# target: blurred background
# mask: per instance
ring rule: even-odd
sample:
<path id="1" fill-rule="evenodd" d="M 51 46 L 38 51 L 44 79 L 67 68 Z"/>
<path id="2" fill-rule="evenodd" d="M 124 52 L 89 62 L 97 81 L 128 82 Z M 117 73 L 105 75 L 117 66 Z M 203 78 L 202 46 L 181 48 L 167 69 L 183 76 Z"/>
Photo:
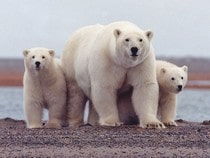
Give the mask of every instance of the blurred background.
<path id="1" fill-rule="evenodd" d="M 194 0 L 110 0 L 92 0 L 86 1 L 79 0 L 75 1 L 71 0 L 17 0 L 1 0 L 0 7 L 0 87 L 0 98 L 2 101 L 0 107 L 5 107 L 6 111 L 0 112 L 0 118 L 7 117 L 5 116 L 21 119 L 23 118 L 22 109 L 22 78 L 24 70 L 22 50 L 26 48 L 37 47 L 47 47 L 55 50 L 58 57 L 61 55 L 65 42 L 74 31 L 83 26 L 95 24 L 107 24 L 115 21 L 126 20 L 133 22 L 143 29 L 151 29 L 154 33 L 154 37 L 152 41 L 157 59 L 162 59 L 173 62 L 179 66 L 186 65 L 189 67 L 189 81 L 187 85 L 186 91 L 180 94 L 179 100 L 178 118 L 182 118 L 196 121 L 206 119 L 210 116 L 210 108 L 208 96 L 210 95 L 210 15 L 210 0 L 202 0 L 198 1 Z M 186 118 L 186 111 L 181 115 L 184 109 L 188 109 L 187 112 L 191 111 L 188 118 Z M 196 113 L 201 108 L 200 116 Z M 12 113 L 19 110 L 19 115 Z"/>
<path id="2" fill-rule="evenodd" d="M 1 0 L 0 11 L 0 40 L 1 44 L 0 51 L 0 57 L 8 57 L 13 58 L 15 57 L 22 58 L 22 50 L 25 48 L 40 46 L 52 48 L 60 55 L 64 44 L 68 37 L 77 29 L 83 26 L 99 23 L 103 24 L 107 24 L 114 21 L 123 20 L 128 20 L 135 23 L 143 29 L 150 29 L 154 31 L 154 35 L 153 44 L 157 55 L 166 56 L 182 56 L 205 57 L 210 57 L 210 43 L 209 45 L 210 37 L 210 8 L 209 10 L 210 1 L 206 0 L 202 0 L 198 1 L 194 0 L 173 0 L 169 1 L 165 0 L 91 0 L 88 1 L 80 0 L 75 1 L 71 0 L 44 0 L 40 1 L 34 0 L 21 0 L 17 1 L 11 0 Z"/>

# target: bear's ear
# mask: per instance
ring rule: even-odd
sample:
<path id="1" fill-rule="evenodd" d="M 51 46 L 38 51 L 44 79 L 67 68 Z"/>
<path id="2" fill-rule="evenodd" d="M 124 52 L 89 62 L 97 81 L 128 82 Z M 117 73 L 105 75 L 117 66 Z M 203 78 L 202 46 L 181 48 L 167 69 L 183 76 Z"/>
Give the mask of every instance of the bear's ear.
<path id="1" fill-rule="evenodd" d="M 147 30 L 145 33 L 148 39 L 151 40 L 153 36 L 153 32 L 151 30 Z"/>
<path id="2" fill-rule="evenodd" d="M 29 49 L 25 49 L 24 51 L 23 49 L 23 54 L 25 58 L 29 53 Z"/>
<path id="3" fill-rule="evenodd" d="M 165 68 L 161 68 L 161 73 L 165 73 L 164 74 L 166 73 L 166 69 Z"/>
<path id="4" fill-rule="evenodd" d="M 49 52 L 49 53 L 53 58 L 55 54 L 54 50 L 50 49 Z"/>
<path id="5" fill-rule="evenodd" d="M 116 38 L 120 36 L 119 35 L 121 34 L 121 31 L 118 29 L 115 29 L 114 32 L 114 34 Z"/>
<path id="6" fill-rule="evenodd" d="M 186 72 L 188 71 L 188 67 L 185 65 L 181 67 L 183 68 L 182 69 Z"/>

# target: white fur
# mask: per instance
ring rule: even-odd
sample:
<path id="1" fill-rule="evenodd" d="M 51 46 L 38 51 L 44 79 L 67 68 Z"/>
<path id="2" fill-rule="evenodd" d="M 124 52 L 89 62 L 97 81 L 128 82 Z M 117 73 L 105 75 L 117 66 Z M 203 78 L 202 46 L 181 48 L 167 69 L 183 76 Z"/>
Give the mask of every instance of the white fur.
<path id="1" fill-rule="evenodd" d="M 66 77 L 68 90 L 68 104 L 69 112 L 68 116 L 70 125 L 74 125 L 82 123 L 82 118 L 84 110 L 84 104 L 88 97 L 94 107 L 89 106 L 93 114 L 95 109 L 99 117 L 99 124 L 112 126 L 119 125 L 120 123 L 117 106 L 117 91 L 129 85 L 133 86 L 134 88 L 132 99 L 135 111 L 140 119 L 140 126 L 143 127 L 155 126 L 159 127 L 164 125 L 156 118 L 158 99 L 158 86 L 156 78 L 155 65 L 155 59 L 152 47 L 150 43 L 153 35 L 152 31 L 143 31 L 133 23 L 122 21 L 124 22 L 117 22 L 106 25 L 95 25 L 82 28 L 75 32 L 71 38 L 67 42 L 65 46 L 62 58 L 62 65 Z M 139 49 L 134 56 L 131 49 Z M 97 121 L 97 118 L 91 119 Z"/>
<path id="2" fill-rule="evenodd" d="M 46 125 L 46 127 L 51 128 L 57 128 L 61 127 L 61 124 L 64 119 L 65 114 L 66 102 L 66 85 L 64 75 L 62 70 L 59 64 L 59 60 L 54 58 L 55 51 L 44 48 L 33 48 L 23 51 L 25 70 L 23 83 L 24 85 L 24 110 L 26 122 L 28 128 L 39 128 L 43 127 L 42 122 L 42 118 L 43 108 L 47 108 L 49 111 L 49 120 Z M 40 63 L 39 67 L 36 66 L 36 62 Z"/>
<path id="3" fill-rule="evenodd" d="M 157 78 L 159 85 L 159 101 L 158 114 L 162 122 L 167 125 L 177 125 L 174 120 L 176 115 L 176 111 L 177 93 L 178 93 L 183 90 L 186 84 L 188 79 L 188 74 L 187 76 L 188 71 L 188 67 L 186 66 L 179 67 L 171 63 L 163 61 L 157 61 Z M 182 87 L 180 90 L 178 86 Z"/>
<path id="4" fill-rule="evenodd" d="M 158 116 L 165 125 L 170 125 L 175 126 L 177 125 L 174 120 L 176 115 L 176 103 L 177 93 L 178 93 L 183 90 L 187 82 L 187 78 L 188 76 L 187 74 L 188 70 L 187 66 L 185 66 L 179 67 L 171 63 L 164 61 L 156 61 L 156 68 L 157 78 L 159 86 L 159 99 L 158 112 Z M 118 95 L 118 105 L 120 120 L 125 124 L 135 124 L 139 121 L 134 112 L 131 99 L 132 94 L 132 90 L 130 87 L 129 89 L 122 93 Z M 178 86 L 182 86 L 182 90 L 181 88 L 179 91 Z M 174 78 L 174 80 L 171 79 Z"/>

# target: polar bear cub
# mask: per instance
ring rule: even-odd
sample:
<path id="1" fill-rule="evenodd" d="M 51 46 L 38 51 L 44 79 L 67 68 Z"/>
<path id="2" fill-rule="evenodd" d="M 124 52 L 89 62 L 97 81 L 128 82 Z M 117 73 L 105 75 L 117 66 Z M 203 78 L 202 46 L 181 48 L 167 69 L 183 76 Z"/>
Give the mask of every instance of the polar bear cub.
<path id="1" fill-rule="evenodd" d="M 158 115 L 163 123 L 166 125 L 178 126 L 174 120 L 176 115 L 177 94 L 183 90 L 187 82 L 188 78 L 188 67 L 186 66 L 179 67 L 171 63 L 164 61 L 160 61 L 160 60 L 156 62 L 157 64 L 157 78 L 159 85 L 159 98 Z"/>
<path id="2" fill-rule="evenodd" d="M 54 58 L 55 51 L 45 48 L 30 48 L 32 49 L 27 49 L 23 51 L 24 59 L 24 63 L 25 69 L 23 81 L 24 101 L 24 110 L 26 122 L 28 128 L 43 128 L 42 122 L 42 118 L 43 108 L 47 108 L 49 111 L 49 119 L 45 127 L 50 128 L 60 128 L 64 120 L 66 108 L 66 84 L 63 72 L 59 64 L 59 60 Z"/>
<path id="3" fill-rule="evenodd" d="M 188 67 L 186 66 L 179 67 L 174 64 L 165 61 L 157 60 L 156 63 L 156 68 L 157 78 L 159 86 L 159 94 L 158 113 L 158 117 L 165 125 L 172 126 L 177 126 L 176 122 L 174 121 L 176 114 L 176 108 L 177 94 L 183 90 L 187 82 L 188 78 Z M 139 121 L 133 109 L 131 98 L 132 92 L 132 88 L 130 88 L 130 89 L 123 93 L 119 94 L 118 99 L 118 107 L 120 120 L 125 124 L 138 124 Z"/>
<path id="4" fill-rule="evenodd" d="M 134 87 L 132 98 L 133 105 L 136 113 L 140 119 L 140 127 L 148 127 L 153 126 L 158 128 L 165 127 L 156 117 L 158 102 L 158 84 L 156 79 L 155 64 L 155 57 L 151 42 L 153 36 L 153 32 L 148 30 L 144 31 L 134 24 L 126 21 L 120 21 L 105 25 L 94 25 L 85 27 L 80 29 L 73 34 L 67 42 L 64 48 L 63 54 L 61 58 L 63 68 L 67 82 L 68 95 L 68 120 L 69 124 L 75 126 L 83 123 L 84 106 L 88 98 L 92 102 L 93 108 L 99 116 L 99 121 L 97 122 L 101 125 L 116 126 L 121 124 L 118 113 L 117 104 L 117 91 L 122 88 L 130 85 Z"/>

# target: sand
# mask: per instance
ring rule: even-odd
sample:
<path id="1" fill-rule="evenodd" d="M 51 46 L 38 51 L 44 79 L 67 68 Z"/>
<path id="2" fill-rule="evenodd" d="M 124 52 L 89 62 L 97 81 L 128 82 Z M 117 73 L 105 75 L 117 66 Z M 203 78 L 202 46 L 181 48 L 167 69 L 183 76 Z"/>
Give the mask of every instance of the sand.
<path id="1" fill-rule="evenodd" d="M 94 127 L 87 125 L 75 128 L 64 127 L 61 129 L 26 129 L 24 121 L 7 118 L 0 120 L 0 157 L 210 157 L 210 120 L 202 123 L 195 123 L 178 120 L 178 127 L 172 127 L 164 129 L 143 129 L 136 126 L 105 127 Z"/>

